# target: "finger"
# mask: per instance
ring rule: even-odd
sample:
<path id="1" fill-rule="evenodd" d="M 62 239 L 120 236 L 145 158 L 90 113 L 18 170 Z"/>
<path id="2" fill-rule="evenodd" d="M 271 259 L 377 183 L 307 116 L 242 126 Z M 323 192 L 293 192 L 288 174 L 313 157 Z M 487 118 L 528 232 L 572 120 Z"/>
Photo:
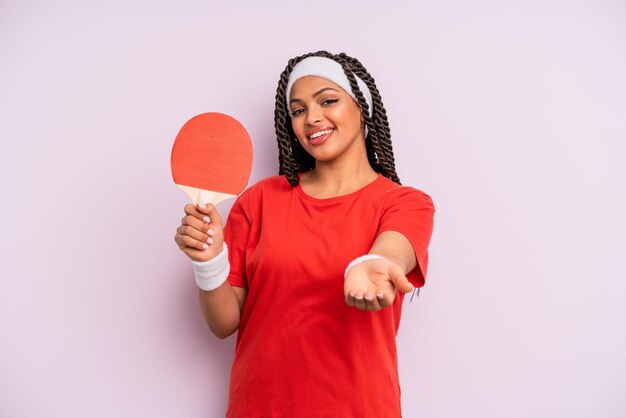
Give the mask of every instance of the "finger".
<path id="1" fill-rule="evenodd" d="M 345 296 L 346 304 L 351 307 L 354 307 L 356 302 L 353 293 L 348 292 Z"/>
<path id="2" fill-rule="evenodd" d="M 210 217 L 205 214 L 199 211 L 197 206 L 191 205 L 193 204 L 187 204 L 184 209 L 186 214 L 190 216 L 192 216 L 202 221 L 202 222 L 209 223 L 210 221 Z"/>
<path id="3" fill-rule="evenodd" d="M 190 247 L 186 247 L 180 250 L 194 261 L 203 262 L 210 260 L 216 256 L 216 254 L 210 250 L 198 250 Z"/>
<path id="4" fill-rule="evenodd" d="M 202 258 L 206 251 L 202 250 L 199 250 L 189 247 L 184 247 L 180 249 L 183 253 L 192 259 L 198 261 L 207 261 Z"/>
<path id="5" fill-rule="evenodd" d="M 204 214 L 208 214 L 208 207 L 207 209 L 208 204 L 202 199 L 202 196 L 200 196 L 197 203 L 196 207 L 199 211 L 200 212 Z"/>
<path id="6" fill-rule="evenodd" d="M 178 227 L 177 231 L 179 235 L 184 236 L 186 235 L 199 241 L 205 242 L 209 245 L 213 243 L 213 239 L 210 235 L 199 230 L 191 226 L 186 225 L 182 225 Z"/>
<path id="7" fill-rule="evenodd" d="M 183 245 L 183 248 L 188 247 L 193 248 L 199 250 L 205 250 L 209 248 L 208 242 L 204 242 L 200 240 L 195 239 L 187 235 L 179 235 L 179 239 L 178 242 Z"/>
<path id="8" fill-rule="evenodd" d="M 213 225 L 221 227 L 222 225 L 222 218 L 221 216 L 214 205 L 210 204 L 208 204 L 205 209 L 206 209 L 206 213 L 210 219 L 210 223 Z"/>
<path id="9" fill-rule="evenodd" d="M 374 296 L 372 291 L 369 291 L 364 293 L 363 297 L 366 302 L 366 303 L 371 302 L 372 302 L 375 300 L 375 296 Z"/>
<path id="10" fill-rule="evenodd" d="M 191 227 L 205 234 L 212 236 L 216 233 L 213 228 L 209 223 L 205 223 L 204 221 L 200 220 L 193 216 L 185 216 L 182 221 L 182 225 Z"/>
<path id="11" fill-rule="evenodd" d="M 383 307 L 387 307 L 392 305 L 395 298 L 395 289 L 392 291 L 384 291 L 378 294 L 377 294 L 376 298 L 379 305 L 379 306 Z"/>
<path id="12" fill-rule="evenodd" d="M 372 312 L 376 312 L 382 308 L 378 302 L 378 298 L 374 296 L 369 296 L 369 295 L 365 297 L 364 297 L 366 304 L 366 309 Z"/>
<path id="13" fill-rule="evenodd" d="M 185 247 L 184 248 L 184 244 L 182 241 L 182 235 L 181 237 L 178 233 L 178 231 L 175 235 L 174 239 L 176 244 L 178 245 L 179 249 L 183 250 Z"/>
<path id="14" fill-rule="evenodd" d="M 367 309 L 366 304 L 366 302 L 362 294 L 358 293 L 355 296 L 355 307 L 360 310 L 365 310 Z"/>
<path id="15" fill-rule="evenodd" d="M 389 278 L 395 286 L 397 290 L 401 292 L 406 293 L 413 291 L 414 287 L 403 273 L 399 266 L 393 265 L 389 267 Z"/>

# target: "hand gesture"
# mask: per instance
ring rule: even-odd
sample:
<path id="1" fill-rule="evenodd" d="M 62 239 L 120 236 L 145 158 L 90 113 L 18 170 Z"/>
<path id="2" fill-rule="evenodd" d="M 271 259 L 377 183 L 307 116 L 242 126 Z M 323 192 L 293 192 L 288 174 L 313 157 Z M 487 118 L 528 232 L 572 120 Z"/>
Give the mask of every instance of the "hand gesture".
<path id="1" fill-rule="evenodd" d="M 400 267 L 396 264 L 386 259 L 377 259 L 360 262 L 349 269 L 344 282 L 344 293 L 347 306 L 355 307 L 360 310 L 368 310 L 374 312 L 392 304 L 396 295 L 396 291 L 400 291 L 404 293 L 411 292 L 414 287 L 408 280 Z"/>
<path id="2" fill-rule="evenodd" d="M 181 250 L 194 261 L 207 261 L 215 257 L 222 251 L 224 239 L 222 224 L 222 219 L 215 207 L 211 204 L 205 206 L 199 203 L 197 206 L 190 204 L 186 205 L 184 209 L 186 215 L 182 218 L 181 225 L 176 229 L 175 241 Z"/>

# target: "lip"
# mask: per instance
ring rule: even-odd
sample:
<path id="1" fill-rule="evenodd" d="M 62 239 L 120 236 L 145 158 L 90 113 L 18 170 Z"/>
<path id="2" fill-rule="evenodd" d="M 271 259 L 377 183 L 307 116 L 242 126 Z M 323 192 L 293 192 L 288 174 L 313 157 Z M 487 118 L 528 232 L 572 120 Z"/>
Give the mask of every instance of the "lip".
<path id="1" fill-rule="evenodd" d="M 335 128 L 329 127 L 320 127 L 322 128 L 317 128 L 307 132 L 307 138 L 312 145 L 319 145 L 326 141 L 334 132 Z M 332 130 L 329 133 L 315 138 L 310 140 L 310 136 L 316 133 L 321 131 L 325 131 L 326 130 Z"/>

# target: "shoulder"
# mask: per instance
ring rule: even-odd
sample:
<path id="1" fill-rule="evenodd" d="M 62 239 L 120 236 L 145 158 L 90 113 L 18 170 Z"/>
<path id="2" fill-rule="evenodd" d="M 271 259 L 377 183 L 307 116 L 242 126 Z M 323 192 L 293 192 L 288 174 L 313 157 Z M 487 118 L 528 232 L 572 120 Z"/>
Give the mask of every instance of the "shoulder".
<path id="1" fill-rule="evenodd" d="M 378 228 L 378 234 L 387 231 L 396 231 L 405 236 L 411 243 L 415 251 L 422 274 L 422 283 L 426 274 L 427 256 L 427 250 L 433 230 L 434 224 L 435 207 L 431 198 L 427 193 L 410 186 L 401 186 L 389 180 L 384 186 L 381 195 L 381 212 Z"/>
<path id="2" fill-rule="evenodd" d="M 250 187 L 251 189 L 272 190 L 280 190 L 284 189 L 291 190 L 292 186 L 288 182 L 285 176 L 281 175 L 273 175 L 260 180 Z"/>
<path id="3" fill-rule="evenodd" d="M 292 191 L 292 186 L 288 182 L 285 176 L 279 175 L 275 175 L 260 180 L 255 183 L 247 188 L 239 197 L 248 196 L 253 197 L 262 195 L 267 193 L 271 193 L 288 191 Z"/>
<path id="4" fill-rule="evenodd" d="M 260 180 L 250 186 L 238 196 L 235 203 L 242 206 L 244 209 L 256 206 L 262 201 L 265 196 L 281 194 L 292 191 L 293 187 L 288 182 L 285 176 L 279 175 L 275 175 Z"/>
<path id="5" fill-rule="evenodd" d="M 407 205 L 416 208 L 430 208 L 434 213 L 434 204 L 432 199 L 428 194 L 421 190 L 413 187 L 400 185 L 381 175 L 382 179 L 379 181 L 380 185 L 378 191 L 382 197 L 381 201 L 385 207 L 401 205 L 403 206 Z"/>

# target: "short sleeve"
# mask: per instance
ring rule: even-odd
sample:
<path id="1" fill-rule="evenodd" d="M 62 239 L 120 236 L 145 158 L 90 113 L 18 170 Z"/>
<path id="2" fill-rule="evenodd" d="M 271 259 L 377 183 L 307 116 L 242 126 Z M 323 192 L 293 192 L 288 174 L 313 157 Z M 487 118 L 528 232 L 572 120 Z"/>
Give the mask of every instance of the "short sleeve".
<path id="1" fill-rule="evenodd" d="M 231 285 L 239 287 L 247 288 L 246 265 L 246 255 L 247 245 L 251 228 L 251 222 L 244 208 L 246 199 L 249 194 L 243 193 L 234 203 L 229 214 L 226 225 L 224 229 L 224 240 L 228 246 L 230 269 L 228 280 Z"/>
<path id="2" fill-rule="evenodd" d="M 431 198 L 425 193 L 410 187 L 402 187 L 386 193 L 384 206 L 380 221 L 377 235 L 385 231 L 396 231 L 405 236 L 410 242 L 414 250 L 418 266 L 406 275 L 415 287 L 424 286 L 428 265 L 428 248 L 433 229 L 435 207 Z"/>

